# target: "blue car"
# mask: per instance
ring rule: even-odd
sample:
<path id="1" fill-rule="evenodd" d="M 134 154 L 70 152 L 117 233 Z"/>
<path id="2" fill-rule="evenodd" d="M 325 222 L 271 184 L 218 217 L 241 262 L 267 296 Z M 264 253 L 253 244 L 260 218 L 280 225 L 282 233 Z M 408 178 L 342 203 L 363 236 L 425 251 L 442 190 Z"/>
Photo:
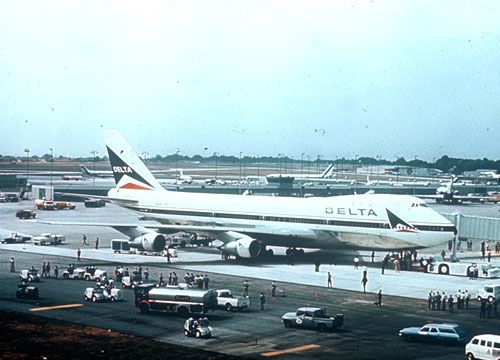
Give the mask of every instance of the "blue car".
<path id="1" fill-rule="evenodd" d="M 407 340 L 434 342 L 441 343 L 458 344 L 465 343 L 468 337 L 465 331 L 460 328 L 457 324 L 448 324 L 444 323 L 440 324 L 434 323 L 430 323 L 419 328 L 415 327 L 405 328 L 399 331 L 399 335 L 402 339 Z"/>

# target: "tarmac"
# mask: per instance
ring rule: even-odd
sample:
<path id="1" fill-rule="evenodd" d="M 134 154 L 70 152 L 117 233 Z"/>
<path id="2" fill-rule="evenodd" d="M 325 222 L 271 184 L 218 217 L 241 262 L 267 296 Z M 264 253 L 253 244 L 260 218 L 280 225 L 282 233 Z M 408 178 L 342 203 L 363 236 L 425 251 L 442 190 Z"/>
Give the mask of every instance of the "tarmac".
<path id="1" fill-rule="evenodd" d="M 171 258 L 171 264 L 167 264 L 166 258 L 161 256 L 115 253 L 110 248 L 93 249 L 83 248 L 81 256 L 82 260 L 89 262 L 94 262 L 116 264 L 163 266 L 201 273 L 207 272 L 221 274 L 287 283 L 318 286 L 326 286 L 327 274 L 331 271 L 333 278 L 333 288 L 355 291 L 362 291 L 361 281 L 363 270 L 367 270 L 368 280 L 366 291 L 370 293 L 376 293 L 381 289 L 384 294 L 410 298 L 425 299 L 430 291 L 438 290 L 447 294 L 454 294 L 459 290 L 467 290 L 473 294 L 486 284 L 500 283 L 500 279 L 490 279 L 484 278 L 472 279 L 462 276 L 454 276 L 434 274 L 417 271 L 403 271 L 397 272 L 392 268 L 386 269 L 383 275 L 379 263 L 372 264 L 367 256 L 361 256 L 361 263 L 357 270 L 354 265 L 338 264 L 321 264 L 318 272 L 314 271 L 314 264 L 297 263 L 293 266 L 269 261 L 258 262 L 239 260 L 223 260 L 219 254 L 215 253 L 210 249 L 194 248 L 182 250 L 178 249 L 178 258 Z M 39 246 L 26 243 L 24 244 L 0 244 L 0 250 L 69 258 L 68 262 L 76 262 L 76 250 L 63 246 Z M 464 258 L 462 253 L 463 262 L 475 262 L 479 264 L 486 263 L 475 257 Z M 490 264 L 500 266 L 500 259 L 494 257 Z M 436 254 L 432 253 L 421 253 L 424 258 Z"/>

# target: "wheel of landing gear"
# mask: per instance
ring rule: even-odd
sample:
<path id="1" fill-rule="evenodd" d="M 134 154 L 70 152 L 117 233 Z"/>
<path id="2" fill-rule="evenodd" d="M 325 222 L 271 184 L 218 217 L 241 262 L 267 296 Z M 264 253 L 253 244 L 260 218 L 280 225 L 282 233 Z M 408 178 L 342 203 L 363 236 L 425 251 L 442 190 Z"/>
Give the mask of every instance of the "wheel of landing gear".
<path id="1" fill-rule="evenodd" d="M 267 253 L 268 256 L 273 256 L 274 254 L 273 250 L 271 249 L 267 249 L 266 253 Z"/>

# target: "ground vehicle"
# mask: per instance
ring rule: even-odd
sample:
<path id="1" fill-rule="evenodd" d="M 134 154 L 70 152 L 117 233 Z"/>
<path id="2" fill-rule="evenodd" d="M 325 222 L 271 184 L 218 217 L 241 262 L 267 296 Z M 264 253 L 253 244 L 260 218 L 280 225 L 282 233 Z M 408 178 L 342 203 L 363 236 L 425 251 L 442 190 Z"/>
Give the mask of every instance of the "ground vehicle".
<path id="1" fill-rule="evenodd" d="M 84 201 L 84 206 L 87 208 L 93 208 L 104 207 L 106 203 L 104 200 L 98 199 L 89 199 Z"/>
<path id="2" fill-rule="evenodd" d="M 138 291 L 135 293 L 136 297 L 135 303 L 142 313 L 147 313 L 150 311 L 155 311 L 176 313 L 182 316 L 186 316 L 191 313 L 202 313 L 211 309 L 215 309 L 217 305 L 217 292 L 214 290 L 191 290 L 185 289 L 156 287 L 150 288 L 145 287 L 143 291 Z"/>
<path id="3" fill-rule="evenodd" d="M 327 316 L 325 313 L 325 309 L 313 307 L 301 307 L 295 312 L 286 313 L 282 316 L 282 320 L 285 327 L 298 327 L 311 329 L 315 329 L 322 332 L 329 330 L 333 330 L 342 326 L 344 322 L 344 314 L 338 314 L 334 316 Z"/>
<path id="4" fill-rule="evenodd" d="M 66 239 L 67 238 L 63 235 L 55 235 L 48 233 L 43 233 L 39 236 L 33 237 L 32 241 L 34 245 L 59 245 L 63 243 Z"/>
<path id="5" fill-rule="evenodd" d="M 482 299 L 486 299 L 488 302 L 492 302 L 497 298 L 500 296 L 500 285 L 496 285 L 490 284 L 489 285 L 485 285 L 483 288 L 478 290 L 476 296 L 477 301 L 482 301 Z"/>
<path id="6" fill-rule="evenodd" d="M 193 234 L 182 232 L 174 234 L 170 239 L 171 243 L 171 245 L 175 246 L 179 246 L 182 248 L 192 244 L 192 240 L 196 237 Z"/>
<path id="7" fill-rule="evenodd" d="M 124 299 L 123 292 L 121 289 L 114 289 L 116 288 L 109 289 L 97 287 L 96 288 L 89 287 L 85 289 L 84 296 L 85 301 L 90 301 L 94 302 L 101 301 L 112 301 L 110 302 L 120 301 Z"/>
<path id="8" fill-rule="evenodd" d="M 184 324 L 184 335 L 186 336 L 200 338 L 210 338 L 212 334 L 212 329 L 209 325 L 208 319 L 206 318 L 199 318 L 197 321 L 192 318 L 187 319 Z"/>
<path id="9" fill-rule="evenodd" d="M 165 257 L 167 257 L 167 253 L 169 253 L 171 258 L 177 258 L 178 256 L 177 250 L 176 250 L 173 248 L 167 248 L 161 252 L 161 255 Z"/>
<path id="10" fill-rule="evenodd" d="M 97 269 L 93 266 L 86 267 L 86 271 L 84 275 L 84 279 L 87 281 L 95 281 L 99 282 L 104 280 L 107 276 L 107 272 L 106 271 L 101 269 Z"/>
<path id="11" fill-rule="evenodd" d="M 427 272 L 432 273 L 436 273 L 446 275 L 454 275 L 471 277 L 492 278 L 500 277 L 500 268 L 490 264 L 481 264 L 462 262 L 451 262 L 447 261 L 439 262 L 434 261 L 427 265 Z"/>
<path id="12" fill-rule="evenodd" d="M 484 334 L 482 335 L 478 335 L 473 337 L 469 343 L 465 347 L 465 354 L 468 360 L 478 359 L 493 360 L 500 358 L 500 335 Z"/>
<path id="13" fill-rule="evenodd" d="M 133 289 L 140 284 L 141 284 L 141 275 L 138 270 L 133 270 L 131 275 L 122 276 L 121 283 L 122 288 L 131 288 Z"/>
<path id="14" fill-rule="evenodd" d="M 31 268 L 33 269 L 27 269 L 21 270 L 20 275 L 20 280 L 26 282 L 39 282 L 41 278 L 39 273 L 38 270 Z"/>
<path id="15" fill-rule="evenodd" d="M 19 196 L 16 194 L 5 194 L 5 201 L 8 202 L 19 202 Z"/>
<path id="16" fill-rule="evenodd" d="M 75 268 L 73 264 L 70 264 L 67 269 L 67 270 L 64 271 L 62 275 L 64 279 L 74 279 L 79 280 L 84 278 L 85 270 L 86 269 L 80 268 Z"/>
<path id="17" fill-rule="evenodd" d="M 24 284 L 20 284 L 17 289 L 16 292 L 16 298 L 23 298 L 37 300 L 39 299 L 39 291 L 37 287 L 32 286 L 28 286 Z"/>
<path id="18" fill-rule="evenodd" d="M 217 294 L 217 303 L 219 308 L 223 308 L 228 311 L 235 309 L 239 310 L 243 310 L 250 306 L 250 299 L 247 297 L 234 297 L 230 290 L 223 289 L 221 290 L 216 290 Z"/>
<path id="19" fill-rule="evenodd" d="M 55 203 L 55 208 L 59 210 L 68 209 L 70 209 L 71 210 L 76 208 L 76 205 L 73 203 L 65 201 L 58 201 L 56 202 Z"/>
<path id="20" fill-rule="evenodd" d="M 18 210 L 16 213 L 16 217 L 20 219 L 34 219 L 36 216 L 36 212 L 30 209 L 21 209 L 23 210 Z"/>
<path id="21" fill-rule="evenodd" d="M 129 240 L 127 239 L 112 239 L 111 242 L 111 249 L 115 252 L 113 253 L 129 252 L 131 248 L 130 249 Z"/>
<path id="22" fill-rule="evenodd" d="M 37 209 L 46 210 L 55 210 L 56 208 L 56 204 L 52 201 L 46 200 L 40 199 L 42 200 L 36 200 L 35 202 L 35 206 Z"/>
<path id="23" fill-rule="evenodd" d="M 1 243 L 22 243 L 31 240 L 32 238 L 30 235 L 22 234 L 14 232 L 10 234 L 10 236 L 2 238 L 0 240 Z"/>
<path id="24" fill-rule="evenodd" d="M 122 277 L 122 282 L 121 280 L 122 288 L 130 288 L 134 289 L 137 285 L 141 283 L 141 275 L 138 270 L 134 270 L 130 276 L 126 276 Z"/>
<path id="25" fill-rule="evenodd" d="M 448 324 L 431 323 L 420 327 L 415 327 L 405 328 L 399 331 L 399 335 L 402 339 L 407 340 L 438 342 L 442 342 L 454 344 L 465 342 L 468 337 L 464 330 L 463 330 L 456 324 Z"/>

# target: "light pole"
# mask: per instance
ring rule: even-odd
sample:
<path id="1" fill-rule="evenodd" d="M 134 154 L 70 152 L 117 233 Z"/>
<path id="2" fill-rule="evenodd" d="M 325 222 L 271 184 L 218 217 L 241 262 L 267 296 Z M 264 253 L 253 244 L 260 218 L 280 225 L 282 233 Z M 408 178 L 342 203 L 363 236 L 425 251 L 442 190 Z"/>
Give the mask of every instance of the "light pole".
<path id="1" fill-rule="evenodd" d="M 50 152 L 51 152 L 50 165 L 50 182 L 51 192 L 53 192 L 53 148 L 49 148 Z M 51 200 L 53 200 L 53 196 L 51 196 Z"/>
<path id="2" fill-rule="evenodd" d="M 418 155 L 414 155 L 415 161 L 413 169 L 413 184 L 414 182 L 413 191 L 413 195 L 415 195 L 416 179 L 416 162 Z"/>
<path id="3" fill-rule="evenodd" d="M 218 152 L 214 152 L 215 160 L 215 179 L 217 183 L 217 179 L 218 173 L 217 174 L 218 159 Z"/>
<path id="4" fill-rule="evenodd" d="M 278 153 L 279 170 L 279 172 L 280 176 L 281 174 L 281 156 L 284 154 Z"/>
<path id="5" fill-rule="evenodd" d="M 381 156 L 379 155 L 377 155 L 377 185 L 379 184 L 380 176 L 380 162 Z"/>
<path id="6" fill-rule="evenodd" d="M 179 168 L 178 164 L 179 158 L 179 154 L 180 150 L 177 150 L 176 153 L 176 168 L 177 172 L 179 172 Z"/>
<path id="7" fill-rule="evenodd" d="M 308 155 L 306 155 L 308 163 L 308 178 L 310 175 L 310 163 L 311 165 L 310 160 L 310 156 Z"/>
<path id="8" fill-rule="evenodd" d="M 145 151 L 142 152 L 144 164 L 147 166 L 147 158 L 149 154 L 149 152 Z"/>
<path id="9" fill-rule="evenodd" d="M 305 154 L 304 152 L 302 153 L 301 154 L 301 168 L 300 173 L 301 181 L 303 181 L 303 158 Z"/>
<path id="10" fill-rule="evenodd" d="M 26 186 L 28 189 L 29 181 L 29 157 L 30 149 L 26 148 L 24 150 L 26 153 Z"/>
<path id="11" fill-rule="evenodd" d="M 239 154 L 239 179 L 241 184 L 242 178 L 241 179 L 242 162 L 241 164 L 242 158 L 242 153 L 244 152 L 240 151 Z"/>
<path id="12" fill-rule="evenodd" d="M 95 166 L 96 168 L 96 156 L 98 153 L 98 152 L 94 150 L 91 152 L 93 155 L 93 173 L 94 171 L 93 178 L 93 186 L 95 186 L 96 171 Z"/>

